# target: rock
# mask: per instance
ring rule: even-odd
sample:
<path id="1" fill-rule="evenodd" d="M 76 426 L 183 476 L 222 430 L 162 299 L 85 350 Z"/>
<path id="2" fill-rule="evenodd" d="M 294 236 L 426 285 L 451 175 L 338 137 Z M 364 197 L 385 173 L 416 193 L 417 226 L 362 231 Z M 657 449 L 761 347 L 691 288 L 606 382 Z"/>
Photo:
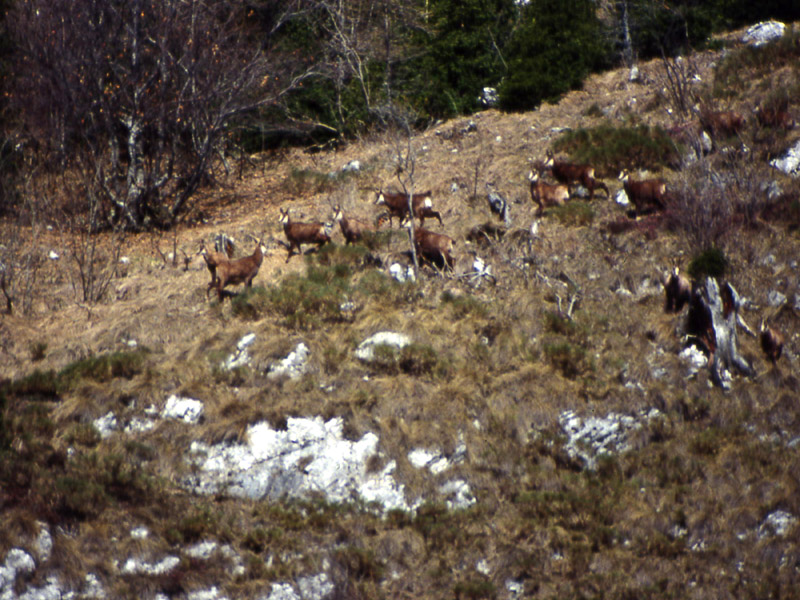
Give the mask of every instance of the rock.
<path id="1" fill-rule="evenodd" d="M 800 175 L 800 141 L 797 141 L 795 144 L 786 150 L 783 156 L 770 161 L 771 166 L 788 175 L 795 176 Z"/>
<path id="2" fill-rule="evenodd" d="M 404 266 L 398 263 L 393 263 L 389 269 L 390 276 L 397 281 L 402 283 L 415 281 L 413 265 Z"/>
<path id="3" fill-rule="evenodd" d="M 786 28 L 785 24 L 777 21 L 766 21 L 754 25 L 748 28 L 743 37 L 742 41 L 755 47 L 759 47 L 765 45 L 782 37 Z"/>
<path id="4" fill-rule="evenodd" d="M 445 502 L 449 510 L 458 510 L 467 508 L 476 503 L 476 499 L 472 493 L 469 484 L 463 480 L 453 480 L 442 485 L 439 489 L 439 493 L 445 496 Z"/>
<path id="5" fill-rule="evenodd" d="M 604 417 L 589 417 L 584 420 L 572 411 L 566 411 L 559 416 L 559 423 L 562 429 L 567 436 L 567 440 L 564 447 L 569 456 L 582 462 L 587 469 L 594 470 L 597 465 L 597 460 L 599 456 L 619 453 L 629 449 L 629 434 L 642 427 L 642 421 L 646 421 L 656 417 L 662 413 L 654 408 L 647 411 L 643 411 L 638 418 L 617 413 L 610 413 Z"/>
<path id="6" fill-rule="evenodd" d="M 798 520 L 794 515 L 782 510 L 778 510 L 769 514 L 759 528 L 758 533 L 758 538 L 762 539 L 766 537 L 784 536 L 794 527 Z"/>
<path id="7" fill-rule="evenodd" d="M 323 600 L 331 595 L 334 591 L 334 587 L 333 583 L 325 572 L 315 576 L 299 578 L 297 583 L 302 600 Z"/>
<path id="8" fill-rule="evenodd" d="M 621 189 L 615 194 L 614 199 L 616 203 L 622 206 L 629 206 L 630 202 L 628 197 L 624 189 Z"/>
<path id="9" fill-rule="evenodd" d="M 273 583 L 271 589 L 269 596 L 262 597 L 258 600 L 301 600 L 299 596 L 290 584 L 282 583 Z"/>
<path id="10" fill-rule="evenodd" d="M 679 358 L 685 362 L 689 363 L 688 371 L 686 376 L 689 378 L 692 377 L 708 364 L 708 359 L 704 353 L 694 345 L 692 345 L 687 347 L 679 353 Z"/>
<path id="11" fill-rule="evenodd" d="M 230 370 L 248 365 L 251 360 L 248 349 L 256 339 L 255 333 L 249 333 L 239 340 L 237 343 L 236 351 L 227 357 L 228 358 L 219 366 L 224 370 Z"/>
<path id="12" fill-rule="evenodd" d="M 378 436 L 368 431 L 360 440 L 350 441 L 343 437 L 343 419 L 335 418 L 326 422 L 317 418 L 288 418 L 286 430 L 273 430 L 267 422 L 252 424 L 246 431 L 243 443 L 234 444 L 226 443 L 210 446 L 197 442 L 191 443 L 189 459 L 196 471 L 184 480 L 184 485 L 195 493 L 210 494 L 224 492 L 232 496 L 253 499 L 272 499 L 305 497 L 311 494 L 322 494 L 331 502 L 347 502 L 355 500 L 378 504 L 386 510 L 412 510 L 405 499 L 404 486 L 396 482 L 393 475 L 397 463 L 390 461 L 381 469 L 368 468 L 368 464 L 378 451 Z"/>
<path id="13" fill-rule="evenodd" d="M 117 429 L 118 425 L 116 417 L 113 412 L 109 412 L 104 416 L 97 419 L 93 422 L 95 428 L 103 439 L 108 437 Z"/>
<path id="14" fill-rule="evenodd" d="M 787 302 L 787 297 L 783 294 L 776 290 L 771 290 L 768 294 L 768 302 L 771 307 L 777 308 L 781 306 Z"/>
<path id="15" fill-rule="evenodd" d="M 187 423 L 196 424 L 202 416 L 204 411 L 204 406 L 202 402 L 198 400 L 187 398 L 182 398 L 172 394 L 167 400 L 164 408 L 161 414 L 162 418 L 169 418 L 181 420 Z"/>
<path id="16" fill-rule="evenodd" d="M 168 572 L 176 568 L 180 564 L 180 559 L 176 556 L 168 555 L 160 561 L 155 563 L 150 563 L 133 558 L 129 558 L 119 570 L 124 575 L 160 575 Z"/>
<path id="17" fill-rule="evenodd" d="M 395 350 L 399 350 L 408 345 L 412 342 L 411 338 L 404 334 L 392 332 L 384 331 L 375 334 L 361 343 L 355 351 L 355 356 L 360 360 L 366 362 L 370 362 L 374 360 L 374 351 L 377 346 L 387 346 Z"/>
<path id="18" fill-rule="evenodd" d="M 283 360 L 270 366 L 267 372 L 267 377 L 271 379 L 277 379 L 285 376 L 291 379 L 297 379 L 303 375 L 308 369 L 308 360 L 310 352 L 307 346 L 301 341 L 293 351 L 288 354 Z"/>
<path id="19" fill-rule="evenodd" d="M 359 160 L 351 160 L 343 166 L 341 170 L 344 172 L 359 172 L 361 169 L 361 164 Z"/>

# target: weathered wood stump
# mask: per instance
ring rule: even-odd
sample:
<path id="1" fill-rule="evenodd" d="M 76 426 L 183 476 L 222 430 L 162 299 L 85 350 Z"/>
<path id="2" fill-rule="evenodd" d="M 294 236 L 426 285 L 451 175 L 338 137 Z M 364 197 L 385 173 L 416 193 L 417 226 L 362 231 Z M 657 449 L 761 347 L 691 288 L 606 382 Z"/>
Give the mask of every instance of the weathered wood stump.
<path id="1" fill-rule="evenodd" d="M 740 306 L 740 297 L 731 284 L 726 282 L 721 287 L 715 278 L 708 277 L 705 282 L 694 286 L 687 316 L 687 334 L 704 346 L 709 356 L 709 365 L 711 380 L 727 391 L 731 386 L 730 370 L 735 370 L 746 377 L 752 377 L 756 374 L 755 370 L 739 352 L 737 341 L 737 317 Z"/>

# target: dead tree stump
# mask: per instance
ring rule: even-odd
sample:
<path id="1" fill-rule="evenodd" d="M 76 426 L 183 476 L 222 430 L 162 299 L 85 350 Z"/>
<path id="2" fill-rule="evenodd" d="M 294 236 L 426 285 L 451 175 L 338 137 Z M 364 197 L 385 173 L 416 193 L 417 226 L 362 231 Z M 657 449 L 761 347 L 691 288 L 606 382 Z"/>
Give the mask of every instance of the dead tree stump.
<path id="1" fill-rule="evenodd" d="M 708 277 L 704 284 L 696 284 L 693 290 L 687 320 L 687 333 L 703 345 L 709 356 L 709 366 L 711 379 L 717 385 L 727 390 L 731 388 L 730 370 L 734 370 L 747 377 L 755 377 L 756 371 L 739 352 L 737 341 L 737 316 L 741 301 L 738 294 L 730 283 L 724 283 L 721 287 L 715 278 Z"/>

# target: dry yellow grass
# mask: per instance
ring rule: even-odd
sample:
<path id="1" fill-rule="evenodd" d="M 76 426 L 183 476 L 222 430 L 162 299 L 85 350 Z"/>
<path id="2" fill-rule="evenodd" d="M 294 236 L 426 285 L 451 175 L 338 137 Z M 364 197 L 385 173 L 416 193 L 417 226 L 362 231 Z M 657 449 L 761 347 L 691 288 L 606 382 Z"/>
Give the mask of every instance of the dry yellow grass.
<path id="1" fill-rule="evenodd" d="M 394 142 L 390 137 L 358 141 L 335 153 L 311 155 L 292 149 L 280 160 L 257 156 L 242 177 L 205 193 L 201 206 L 206 222 L 177 230 L 178 247 L 189 255 L 221 229 L 239 240 L 238 256 L 250 252 L 253 242 L 244 235 L 265 233 L 270 250 L 259 272 L 246 317 L 237 316 L 237 302 L 204 298 L 209 273 L 199 256 L 177 268 L 162 261 L 171 237 L 131 236 L 124 243 L 130 266 L 112 282 L 107 300 L 92 306 L 78 305 L 71 289 L 67 258 L 45 264 L 31 313 L 0 316 L 0 377 L 19 380 L 36 369 L 57 371 L 79 359 L 132 350 L 129 341 L 148 349 L 142 368 L 129 378 L 82 379 L 47 412 L 56 432 L 44 448 L 55 466 L 31 465 L 31 494 L 62 494 L 37 476 L 62 473 L 56 459 L 72 445 L 84 456 L 118 456 L 154 479 L 131 486 L 152 493 L 152 502 L 131 501 L 117 489 L 98 516 L 87 518 L 58 541 L 55 562 L 73 579 L 90 569 L 114 581 L 107 555 L 112 537 L 119 555 L 165 553 L 206 537 L 229 543 L 246 557 L 246 575 L 234 578 L 217 564 L 194 571 L 184 563 L 173 581 L 118 577 L 108 588 L 120 597 L 221 584 L 231 597 L 255 597 L 272 583 L 319 571 L 325 563 L 348 597 L 452 597 L 455 589 L 492 595 L 478 584 L 490 579 L 499 598 L 506 579 L 525 581 L 526 597 L 720 597 L 791 596 L 796 580 L 797 526 L 786 537 L 761 540 L 752 532 L 777 508 L 799 516 L 796 448 L 785 444 L 800 434 L 796 405 L 798 329 L 796 310 L 798 235 L 776 224 L 737 230 L 724 245 L 734 286 L 757 307 L 742 313 L 752 327 L 768 308 L 767 293 L 774 288 L 787 296 L 790 305 L 771 316 L 787 337 L 787 354 L 774 369 L 763 360 L 755 338 L 740 335 L 741 348 L 760 373 L 753 381 L 736 377 L 730 394 L 710 387 L 705 370 L 687 381 L 685 364 L 678 359 L 683 316 L 665 315 L 659 277 L 676 262 L 685 269 L 693 255 L 682 235 L 671 231 L 609 233 L 605 224 L 625 216 L 623 209 L 601 195 L 591 206 L 594 216 L 589 224 L 569 226 L 552 213 L 540 219 L 538 238 L 528 243 L 527 232 L 534 215 L 526 180 L 530 159 L 541 159 L 561 128 L 598 125 L 597 108 L 616 124 L 634 116 L 651 124 L 670 124 L 659 91 L 659 63 L 641 65 L 646 84 L 630 84 L 623 70 L 598 75 L 559 102 L 529 113 L 508 115 L 492 110 L 436 126 L 415 136 L 417 190 L 430 189 L 445 225 L 429 225 L 457 239 L 460 275 L 470 270 L 474 254 L 488 261 L 498 282 L 477 286 L 424 269 L 419 283 L 405 288 L 353 264 L 344 252 L 326 260 L 345 262 L 351 274 L 344 278 L 356 310 L 341 319 L 321 311 L 296 322 L 278 311 L 270 293 L 281 294 L 290 275 L 307 284 L 307 256 L 287 259 L 277 209 L 289 206 L 297 218 L 329 219 L 331 201 L 362 219 L 377 216 L 374 189 L 394 186 Z M 463 438 L 468 454 L 450 473 L 470 481 L 478 505 L 456 516 L 434 503 L 416 517 L 394 515 L 384 519 L 360 510 L 327 506 L 324 502 L 256 502 L 188 496 L 177 483 L 189 470 L 183 455 L 191 440 L 241 442 L 249 425 L 265 420 L 280 428 L 289 416 L 342 417 L 349 440 L 374 431 L 383 451 L 373 469 L 397 459 L 396 473 L 410 497 L 435 498 L 438 481 L 406 460 L 411 448 L 428 448 L 452 454 Z M 632 452 L 602 462 L 596 473 L 582 473 L 560 444 L 558 418 L 567 409 L 583 415 L 632 414 L 655 407 L 663 414 L 632 436 Z M 180 423 L 164 422 L 130 441 L 73 442 L 83 426 L 112 410 L 128 420 L 152 405 L 160 408 L 169 393 L 202 399 L 205 421 L 190 431 Z M 352 352 L 368 336 L 384 329 L 408 334 L 416 343 L 407 355 L 378 367 L 363 365 Z M 491 220 L 483 193 L 489 180 L 512 202 L 513 225 L 503 240 L 488 244 L 467 241 L 469 231 Z M 311 350 L 310 371 L 298 381 L 268 379 L 264 372 L 303 341 Z M 365 171 L 324 192 L 304 192 L 297 172 L 326 174 L 357 158 Z M 17 505 L 0 519 L 5 551 L 37 528 L 30 514 Z M 251 365 L 232 374 L 218 367 L 246 333 L 255 333 Z M 701 81 L 712 81 L 713 53 L 695 58 Z M 374 252 L 384 260 L 405 248 L 400 234 Z M 131 540 L 129 530 L 142 522 L 152 531 L 147 541 Z M 36 502 L 31 509 L 56 519 L 59 508 Z M 314 279 L 312 290 L 339 299 L 330 287 Z M 308 256 L 308 262 L 327 276 L 337 270 Z M 489 579 L 473 568 L 482 558 L 492 565 Z M 87 469 L 68 474 L 102 478 L 110 474 Z M 43 252 L 59 242 L 45 235 L 39 240 Z M 469 199 L 477 172 L 477 201 Z M 471 119 L 478 130 L 460 134 Z M 572 319 L 564 316 L 576 296 Z M 780 179 L 788 192 L 797 184 Z M 42 358 L 33 349 L 46 342 Z M 613 195 L 620 185 L 608 178 Z"/>

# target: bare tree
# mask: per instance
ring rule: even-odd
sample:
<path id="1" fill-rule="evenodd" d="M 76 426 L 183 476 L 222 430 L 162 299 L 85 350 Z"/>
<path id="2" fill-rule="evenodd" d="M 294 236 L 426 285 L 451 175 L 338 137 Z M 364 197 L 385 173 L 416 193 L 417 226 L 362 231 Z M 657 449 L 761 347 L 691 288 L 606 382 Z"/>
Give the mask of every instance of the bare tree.
<path id="1" fill-rule="evenodd" d="M 366 113 L 386 126 L 394 112 L 393 71 L 396 63 L 409 58 L 410 50 L 408 30 L 423 28 L 424 16 L 418 2 L 403 0 L 310 0 L 310 4 L 318 16 L 317 25 L 324 33 L 323 46 L 327 55 L 323 72 L 333 83 L 336 94 L 335 109 L 340 129 L 348 122 L 349 117 L 346 113 L 345 96 L 348 87 L 354 84 L 360 95 Z"/>
<path id="2" fill-rule="evenodd" d="M 301 0 L 275 0 L 269 3 L 269 17 L 257 13 L 243 0 L 208 2 L 201 0 L 76 0 L 66 3 L 31 0 L 15 3 L 8 17 L 17 53 L 11 104 L 28 136 L 37 141 L 37 157 L 54 167 L 79 171 L 85 197 L 96 199 L 97 205 L 89 206 L 93 223 L 132 230 L 170 226 L 190 208 L 196 191 L 208 176 L 227 139 L 226 134 L 237 121 L 259 108 L 274 105 L 310 73 L 308 62 L 293 53 L 277 50 L 275 41 L 287 20 L 299 10 Z"/>

